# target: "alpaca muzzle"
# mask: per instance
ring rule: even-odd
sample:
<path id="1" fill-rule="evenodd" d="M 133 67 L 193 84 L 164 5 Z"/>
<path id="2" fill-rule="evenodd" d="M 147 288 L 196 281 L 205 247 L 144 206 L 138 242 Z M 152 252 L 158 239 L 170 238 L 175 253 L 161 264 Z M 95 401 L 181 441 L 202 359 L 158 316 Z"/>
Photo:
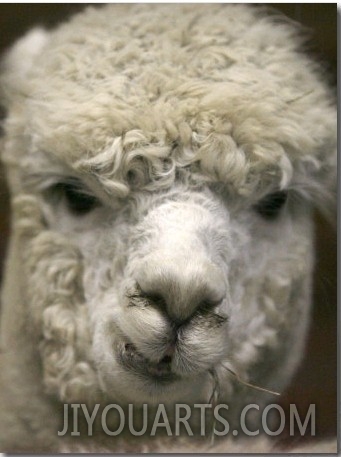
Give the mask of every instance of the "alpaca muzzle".
<path id="1" fill-rule="evenodd" d="M 205 258 L 190 259 L 182 254 L 178 256 L 162 251 L 157 251 L 144 259 L 136 270 L 134 287 L 126 293 L 127 301 L 120 327 L 124 334 L 124 341 L 119 348 L 119 360 L 125 368 L 161 381 L 173 381 L 182 376 L 191 376 L 195 373 L 206 371 L 221 360 L 225 344 L 227 316 L 219 309 L 226 297 L 226 287 L 223 275 L 219 268 Z"/>

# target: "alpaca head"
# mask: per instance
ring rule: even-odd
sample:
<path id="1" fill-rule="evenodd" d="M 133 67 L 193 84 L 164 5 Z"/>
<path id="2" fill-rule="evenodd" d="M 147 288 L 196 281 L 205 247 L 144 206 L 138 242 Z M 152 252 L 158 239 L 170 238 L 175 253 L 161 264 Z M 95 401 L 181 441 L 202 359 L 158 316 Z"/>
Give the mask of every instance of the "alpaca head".
<path id="1" fill-rule="evenodd" d="M 14 274 L 20 278 L 21 307 L 31 340 L 42 361 L 42 380 L 47 392 L 67 401 L 86 400 L 103 395 L 119 401 L 149 402 L 208 399 L 213 375 L 219 382 L 222 397 L 231 398 L 233 386 L 226 368 L 270 388 L 283 389 L 299 359 L 308 318 L 312 261 L 311 206 L 323 201 L 333 180 L 335 161 L 335 114 L 327 91 L 316 75 L 315 65 L 292 49 L 296 39 L 290 25 L 274 26 L 270 20 L 259 19 L 255 11 L 242 6 L 202 5 L 194 17 L 189 6 L 158 6 L 151 16 L 147 6 L 116 6 L 86 12 L 54 32 L 33 31 L 13 48 L 8 56 L 2 81 L 8 110 L 4 152 L 13 199 L 13 238 L 12 261 L 21 259 Z"/>

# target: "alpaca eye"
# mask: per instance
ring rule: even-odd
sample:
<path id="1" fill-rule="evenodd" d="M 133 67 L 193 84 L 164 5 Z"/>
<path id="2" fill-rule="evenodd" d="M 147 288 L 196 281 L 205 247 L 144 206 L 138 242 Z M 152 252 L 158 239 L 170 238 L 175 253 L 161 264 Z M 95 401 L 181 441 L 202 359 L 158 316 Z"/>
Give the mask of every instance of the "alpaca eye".
<path id="1" fill-rule="evenodd" d="M 54 190 L 58 196 L 60 198 L 64 199 L 70 212 L 76 215 L 84 215 L 88 213 L 100 204 L 96 197 L 88 193 L 86 189 L 82 188 L 80 185 L 72 183 L 59 183 L 54 186 Z"/>
<path id="2" fill-rule="evenodd" d="M 265 219 L 272 220 L 276 219 L 287 200 L 288 195 L 286 191 L 277 191 L 265 197 L 255 206 L 255 210 Z"/>

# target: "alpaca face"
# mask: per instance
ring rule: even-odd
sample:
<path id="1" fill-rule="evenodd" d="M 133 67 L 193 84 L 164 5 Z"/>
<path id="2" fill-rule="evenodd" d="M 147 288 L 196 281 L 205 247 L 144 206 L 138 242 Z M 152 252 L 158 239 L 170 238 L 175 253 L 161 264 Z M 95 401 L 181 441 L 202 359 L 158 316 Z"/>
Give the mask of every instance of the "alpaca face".
<path id="1" fill-rule="evenodd" d="M 260 19 L 255 9 L 240 5 L 197 5 L 195 17 L 190 5 L 159 5 L 152 13 L 148 5 L 127 6 L 107 5 L 108 13 L 91 9 L 54 32 L 34 31 L 17 44 L 7 58 L 2 83 L 8 112 L 3 153 L 13 197 L 13 246 L 6 289 L 8 311 L 3 322 L 5 343 L 27 326 L 27 339 L 33 347 L 32 360 L 38 360 L 45 391 L 64 401 L 90 401 L 102 396 L 121 402 L 207 402 L 212 392 L 212 378 L 219 387 L 221 401 L 262 401 L 258 391 L 255 396 L 235 385 L 228 369 L 263 387 L 280 390 L 287 384 L 301 354 L 308 320 L 312 263 L 311 201 L 323 201 L 335 178 L 335 114 L 328 91 L 317 76 L 315 66 L 296 52 L 296 34 L 290 25 L 277 26 L 271 19 Z M 17 274 L 21 279 L 18 298 L 11 300 Z M 12 328 L 16 311 L 26 323 Z"/>
<path id="2" fill-rule="evenodd" d="M 170 188 L 159 192 L 137 190 L 119 201 L 113 197 L 110 206 L 78 179 L 60 175 L 57 182 L 46 181 L 43 191 L 36 195 L 44 227 L 31 241 L 28 254 L 28 292 L 37 327 L 43 329 L 41 347 L 47 390 L 69 400 L 87 401 L 101 392 L 114 399 L 137 402 L 207 401 L 212 389 L 212 373 L 218 373 L 221 393 L 228 400 L 233 388 L 226 367 L 254 380 L 262 371 L 261 383 L 265 381 L 280 389 L 286 381 L 296 355 L 284 342 L 289 338 L 297 345 L 301 344 L 299 336 L 306 324 L 305 314 L 308 310 L 311 242 L 309 213 L 295 211 L 295 205 L 285 190 L 271 193 L 250 206 L 248 199 L 229 198 L 217 184 L 192 187 L 177 179 Z M 41 290 L 37 293 L 37 282 L 50 285 Z M 40 179 L 44 180 L 49 162 L 45 159 L 45 170 Z M 285 378 L 278 366 L 287 372 Z"/>

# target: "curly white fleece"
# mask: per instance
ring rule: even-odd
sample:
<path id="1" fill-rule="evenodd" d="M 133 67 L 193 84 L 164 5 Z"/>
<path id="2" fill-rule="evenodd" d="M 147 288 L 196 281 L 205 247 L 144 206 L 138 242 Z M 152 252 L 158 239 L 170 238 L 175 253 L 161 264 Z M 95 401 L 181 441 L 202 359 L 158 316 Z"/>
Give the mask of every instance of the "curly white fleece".
<path id="1" fill-rule="evenodd" d="M 3 296 L 2 341 L 5 377 L 2 389 L 9 405 L 0 419 L 4 429 L 13 424 L 11 432 L 0 439 L 4 450 L 83 449 L 83 444 L 59 444 L 56 434 L 60 402 L 103 402 L 139 403 L 207 402 L 212 391 L 212 368 L 220 388 L 220 401 L 230 403 L 232 422 L 245 402 L 265 403 L 270 398 L 234 385 L 225 368 L 232 368 L 247 379 L 281 391 L 289 381 L 301 355 L 309 314 L 312 261 L 311 202 L 322 207 L 334 190 L 336 169 L 335 106 L 315 64 L 297 50 L 302 40 L 293 25 L 270 18 L 254 6 L 212 5 L 187 5 L 111 5 L 90 9 L 50 33 L 38 29 L 22 39 L 6 57 L 1 83 L 3 98 L 8 110 L 3 156 L 13 197 L 13 232 Z M 168 387 L 144 380 L 119 364 L 118 354 L 123 343 L 133 342 L 148 360 L 155 361 L 168 345 L 172 330 L 162 311 L 154 306 L 132 306 L 128 297 L 137 282 L 147 288 L 166 277 L 176 278 L 178 286 L 167 295 L 168 314 L 185 320 L 194 313 L 199 294 L 219 297 L 218 310 L 205 316 L 197 314 L 181 333 L 181 342 L 174 353 L 172 369 L 181 378 Z M 54 184 L 77 177 L 103 204 L 82 218 L 70 214 L 62 201 L 46 198 Z M 254 210 L 255 203 L 278 189 L 290 191 L 288 203 L 276 221 L 265 221 Z M 32 417 L 27 397 L 37 410 Z"/>

